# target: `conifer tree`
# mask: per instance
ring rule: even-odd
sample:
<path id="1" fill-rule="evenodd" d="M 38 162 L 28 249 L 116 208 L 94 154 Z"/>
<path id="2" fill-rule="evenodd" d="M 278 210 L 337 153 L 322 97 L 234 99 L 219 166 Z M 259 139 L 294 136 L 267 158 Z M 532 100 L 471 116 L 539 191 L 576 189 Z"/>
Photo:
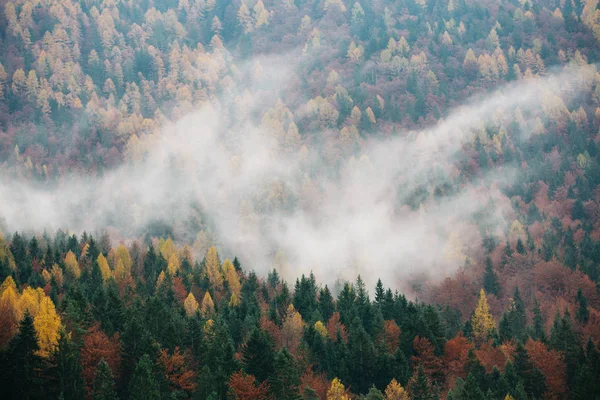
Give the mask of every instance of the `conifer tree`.
<path id="1" fill-rule="evenodd" d="M 129 385 L 130 400 L 159 400 L 161 397 L 159 384 L 153 373 L 153 363 L 148 354 L 141 357 L 136 366 L 133 376 Z"/>
<path id="2" fill-rule="evenodd" d="M 473 334 L 476 339 L 481 342 L 485 340 L 492 335 L 495 329 L 495 322 L 490 312 L 485 292 L 482 288 L 480 291 L 478 303 L 471 318 L 471 325 Z"/>
<path id="3" fill-rule="evenodd" d="M 109 366 L 104 359 L 101 359 L 96 369 L 95 379 L 94 381 L 92 399 L 95 400 L 114 400 L 118 399 L 117 394 L 115 388 L 115 384 L 112 372 Z"/>

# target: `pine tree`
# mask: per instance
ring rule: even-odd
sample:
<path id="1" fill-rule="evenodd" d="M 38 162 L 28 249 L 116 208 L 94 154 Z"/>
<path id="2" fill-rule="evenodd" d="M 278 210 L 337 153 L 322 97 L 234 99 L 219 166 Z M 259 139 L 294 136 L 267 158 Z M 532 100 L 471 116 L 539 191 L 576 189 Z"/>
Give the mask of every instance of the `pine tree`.
<path id="1" fill-rule="evenodd" d="M 38 354 L 40 348 L 38 342 L 37 334 L 34 325 L 34 320 L 27 310 L 19 325 L 19 332 L 10 340 L 7 355 L 7 370 L 10 371 L 5 379 L 10 377 L 10 382 L 5 382 L 8 395 L 7 398 L 33 399 L 38 397 L 43 393 L 40 376 L 40 371 L 42 368 L 42 359 Z"/>
<path id="2" fill-rule="evenodd" d="M 293 357 L 285 347 L 277 353 L 274 360 L 274 374 L 269 380 L 272 393 L 274 393 L 277 399 L 286 400 L 295 400 L 300 398 L 299 390 L 300 382 L 300 374 Z"/>
<path id="3" fill-rule="evenodd" d="M 130 400 L 158 400 L 161 398 L 159 384 L 153 373 L 153 363 L 148 354 L 141 357 L 136 366 L 133 376 L 129 385 Z"/>
<path id="4" fill-rule="evenodd" d="M 587 324 L 589 317 L 589 310 L 587 304 L 587 300 L 582 291 L 580 287 L 578 290 L 576 299 L 578 304 L 578 307 L 576 315 L 576 319 L 579 323 L 583 325 Z"/>
<path id="5" fill-rule="evenodd" d="M 333 302 L 333 298 L 329 289 L 326 284 L 325 287 L 321 289 L 319 293 L 318 306 L 319 311 L 323 320 L 324 321 L 328 321 L 331 316 L 335 311 L 335 306 Z"/>
<path id="6" fill-rule="evenodd" d="M 486 259 L 486 264 L 483 281 L 483 287 L 486 292 L 491 294 L 498 295 L 500 291 L 500 286 L 496 272 L 494 271 L 492 262 L 489 256 Z"/>
<path id="7" fill-rule="evenodd" d="M 101 359 L 96 369 L 96 373 L 93 388 L 92 400 L 114 400 L 118 399 L 115 389 L 115 384 L 112 372 L 109 366 L 104 359 Z"/>
<path id="8" fill-rule="evenodd" d="M 253 375 L 261 382 L 265 381 L 274 371 L 274 346 L 272 340 L 266 333 L 256 327 L 252 332 L 248 340 L 245 344 L 242 350 L 242 361 L 244 365 L 245 371 L 249 374 Z"/>
<path id="9" fill-rule="evenodd" d="M 538 340 L 544 342 L 546 341 L 545 322 L 544 322 L 539 303 L 536 298 L 534 300 L 533 317 L 533 324 L 532 331 L 531 335 L 534 340 Z"/>

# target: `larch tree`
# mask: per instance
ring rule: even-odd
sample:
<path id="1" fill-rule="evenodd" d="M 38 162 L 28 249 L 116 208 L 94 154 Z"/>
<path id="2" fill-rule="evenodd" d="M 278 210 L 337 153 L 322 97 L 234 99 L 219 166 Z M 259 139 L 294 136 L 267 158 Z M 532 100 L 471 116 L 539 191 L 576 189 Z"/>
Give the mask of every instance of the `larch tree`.
<path id="1" fill-rule="evenodd" d="M 223 264 L 222 268 L 225 279 L 227 283 L 232 294 L 234 294 L 239 297 L 241 288 L 240 280 L 235 268 L 229 259 L 226 259 Z"/>
<path id="2" fill-rule="evenodd" d="M 471 323 L 473 334 L 477 341 L 481 343 L 487 339 L 491 335 L 492 335 L 496 327 L 495 321 L 490 311 L 485 292 L 482 288 L 480 291 L 478 303 L 471 318 Z"/>
<path id="3" fill-rule="evenodd" d="M 97 261 L 99 267 L 102 275 L 103 281 L 107 280 L 111 277 L 112 273 L 110 268 L 108 264 L 108 262 L 102 253 L 101 252 L 98 256 Z"/>
<path id="4" fill-rule="evenodd" d="M 397 379 L 393 379 L 388 385 L 385 390 L 384 395 L 384 400 L 410 400 L 410 397 L 408 393 L 396 380 Z"/>
<path id="5" fill-rule="evenodd" d="M 17 331 L 19 323 L 19 317 L 20 313 L 19 308 L 19 299 L 15 283 L 10 275 L 4 282 L 0 290 L 0 349 L 5 348 L 8 343 Z"/>
<path id="6" fill-rule="evenodd" d="M 345 387 L 338 378 L 334 378 L 331 383 L 331 385 L 327 393 L 327 400 L 350 400 L 350 396 L 347 393 Z"/>
<path id="7" fill-rule="evenodd" d="M 187 317 L 191 317 L 195 315 L 199 307 L 199 305 L 196 299 L 192 293 L 190 292 L 184 302 L 184 307 Z"/>
<path id="8" fill-rule="evenodd" d="M 209 318 L 213 315 L 215 311 L 214 307 L 214 303 L 211 296 L 209 292 L 207 291 L 204 296 L 200 309 L 200 314 L 205 318 Z"/>
<path id="9" fill-rule="evenodd" d="M 61 324 L 61 320 L 56 312 L 55 305 L 49 297 L 45 296 L 41 301 L 37 314 L 34 319 L 34 326 L 38 335 L 38 339 L 40 348 L 39 353 L 41 357 L 47 358 L 54 352 L 58 345 L 59 331 Z"/>
<path id="10" fill-rule="evenodd" d="M 218 291 L 222 290 L 223 286 L 223 278 L 222 274 L 220 261 L 215 247 L 211 246 L 208 251 L 205 257 L 205 271 L 209 281 L 211 285 L 214 289 Z"/>
<path id="11" fill-rule="evenodd" d="M 72 277 L 76 279 L 79 279 L 81 272 L 77 259 L 75 255 L 72 251 L 70 251 L 66 254 L 64 262 L 66 270 L 71 276 Z"/>

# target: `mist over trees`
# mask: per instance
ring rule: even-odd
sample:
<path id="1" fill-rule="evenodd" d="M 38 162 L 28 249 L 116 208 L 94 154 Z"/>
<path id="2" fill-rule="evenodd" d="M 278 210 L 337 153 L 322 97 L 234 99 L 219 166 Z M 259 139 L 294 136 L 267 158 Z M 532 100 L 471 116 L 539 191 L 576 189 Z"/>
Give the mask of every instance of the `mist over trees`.
<path id="1" fill-rule="evenodd" d="M 0 397 L 8 399 L 440 399 L 600 399 L 600 149 L 598 145 L 600 122 L 600 10 L 598 0 L 376 0 L 121 1 L 19 0 L 0 3 L 0 367 Z"/>

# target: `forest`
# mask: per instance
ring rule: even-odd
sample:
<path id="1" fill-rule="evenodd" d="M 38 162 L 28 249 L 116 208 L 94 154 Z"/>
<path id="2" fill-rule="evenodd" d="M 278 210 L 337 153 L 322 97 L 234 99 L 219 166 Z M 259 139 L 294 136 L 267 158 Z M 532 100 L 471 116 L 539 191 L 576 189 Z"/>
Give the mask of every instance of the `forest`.
<path id="1" fill-rule="evenodd" d="M 589 0 L 3 0 L 0 11 L 0 399 L 295 399 L 299 400 L 402 399 L 600 399 L 600 70 L 600 1 Z"/>

